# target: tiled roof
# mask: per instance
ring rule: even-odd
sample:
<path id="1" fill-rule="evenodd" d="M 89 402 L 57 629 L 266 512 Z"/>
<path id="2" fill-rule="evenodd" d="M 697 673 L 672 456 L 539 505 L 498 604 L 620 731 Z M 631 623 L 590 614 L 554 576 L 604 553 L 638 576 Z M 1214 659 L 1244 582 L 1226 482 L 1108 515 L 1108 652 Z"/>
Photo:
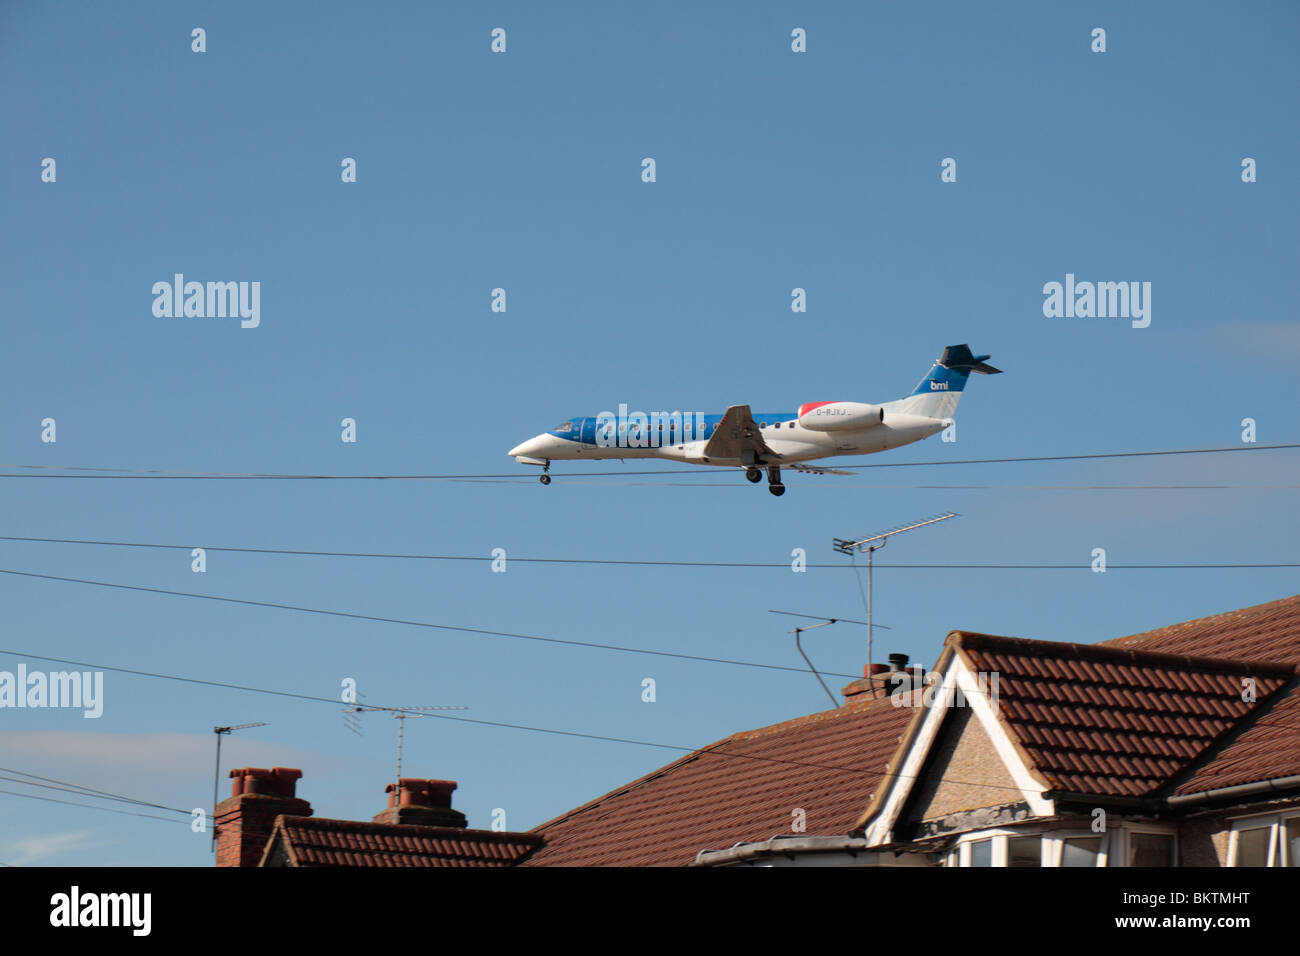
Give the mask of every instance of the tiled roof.
<path id="1" fill-rule="evenodd" d="M 683 866 L 692 862 L 699 850 L 725 848 L 738 842 L 765 840 L 776 834 L 792 832 L 793 811 L 805 811 L 807 833 L 826 834 L 848 833 L 877 785 L 913 709 L 894 707 L 887 698 L 861 701 L 756 730 L 734 734 L 534 829 L 547 844 L 522 865 Z"/>
<path id="2" fill-rule="evenodd" d="M 1293 678 L 1293 665 L 1191 657 L 1110 646 L 1070 644 L 955 632 L 950 639 L 977 672 L 998 675 L 998 711 L 1030 765 L 1053 789 L 1106 796 L 1146 796 L 1153 795 Z M 1256 700 L 1243 702 L 1243 678 L 1254 678 Z M 1219 653 L 1238 650 L 1230 645 Z"/>
<path id="3" fill-rule="evenodd" d="M 1203 654 L 1287 661 L 1300 667 L 1300 594 L 1283 599 L 1108 641 L 1105 645 L 1174 653 Z M 1176 794 L 1187 794 L 1269 779 L 1300 774 L 1300 687 L 1293 685 L 1244 723 L 1244 729 L 1230 736 L 1225 745 L 1200 763 L 1173 789 Z"/>
<path id="4" fill-rule="evenodd" d="M 268 844 L 268 851 L 281 840 L 292 864 L 304 867 L 439 867 L 448 866 L 501 867 L 514 865 L 539 845 L 541 840 L 529 834 L 442 827 L 385 824 L 296 816 L 279 816 Z"/>
<path id="5" fill-rule="evenodd" d="M 1298 596 L 1094 645 L 1065 644 L 953 632 L 974 670 L 999 673 L 999 711 L 1027 762 L 1052 787 L 1065 791 L 1118 796 L 1147 796 L 1166 791 L 1183 774 L 1180 793 L 1300 772 L 1300 692 L 1292 670 L 1300 664 L 1300 600 Z M 808 834 L 849 833 L 879 785 L 910 719 L 921 711 L 880 700 L 855 700 L 842 707 L 725 738 L 534 829 L 547 842 L 521 865 L 687 865 L 701 849 L 717 849 L 791 832 L 792 810 L 805 810 Z M 1256 702 L 1241 701 L 1242 677 L 1256 680 Z"/>
<path id="6" fill-rule="evenodd" d="M 1173 789 L 1173 793 L 1186 794 L 1218 789 L 1270 779 L 1300 775 L 1300 686 L 1294 681 L 1287 691 L 1247 722 L 1246 728 L 1229 743 L 1206 760 Z"/>
<path id="7" fill-rule="evenodd" d="M 1176 624 L 1104 642 L 1100 645 L 1208 657 L 1289 662 L 1300 666 L 1300 594 L 1284 599 Z"/>

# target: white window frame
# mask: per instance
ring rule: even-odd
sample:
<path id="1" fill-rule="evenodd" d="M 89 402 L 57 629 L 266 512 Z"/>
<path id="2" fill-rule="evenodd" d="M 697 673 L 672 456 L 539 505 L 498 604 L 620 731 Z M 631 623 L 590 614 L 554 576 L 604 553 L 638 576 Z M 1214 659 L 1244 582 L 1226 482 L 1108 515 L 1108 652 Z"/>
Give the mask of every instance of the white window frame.
<path id="1" fill-rule="evenodd" d="M 1128 867 L 1132 834 L 1150 834 L 1169 837 L 1172 842 L 1170 867 L 1179 866 L 1179 841 L 1177 827 L 1165 824 L 1139 823 L 1112 827 L 1101 833 L 1084 828 L 1057 830 L 1031 830 L 1004 828 L 964 833 L 943 857 L 945 867 L 971 868 L 971 847 L 974 843 L 992 840 L 991 867 L 1007 868 L 1009 860 L 1009 838 L 1014 837 L 1037 837 L 1040 841 L 1040 865 L 1045 868 L 1060 868 L 1065 841 L 1076 838 L 1101 838 L 1096 867 Z M 1284 814 L 1278 819 L 1300 817 L 1300 809 L 1294 813 Z"/>
<path id="2" fill-rule="evenodd" d="M 1109 865 L 1109 855 L 1111 840 L 1111 831 L 1096 832 L 1089 829 L 1050 831 L 1042 834 L 1044 845 L 1044 867 L 1061 868 L 1065 842 L 1070 839 L 1099 838 L 1100 840 L 1095 867 L 1101 868 Z"/>
<path id="3" fill-rule="evenodd" d="M 1285 840 L 1285 824 L 1291 820 L 1300 819 L 1300 807 L 1268 814 L 1257 814 L 1231 819 L 1227 857 L 1227 865 L 1234 868 L 1238 866 L 1237 859 L 1240 832 L 1251 829 L 1268 829 L 1268 851 L 1266 867 L 1284 867 L 1296 861 L 1289 861 L 1289 847 Z"/>
<path id="4" fill-rule="evenodd" d="M 1168 866 L 1177 867 L 1179 859 L 1179 845 L 1177 828 L 1171 825 L 1144 824 L 1127 824 L 1114 830 L 1112 841 L 1118 844 L 1118 851 L 1114 855 L 1114 863 L 1108 861 L 1108 865 L 1127 868 L 1131 850 L 1130 835 L 1135 834 L 1152 834 L 1172 837 L 1172 861 Z"/>
<path id="5" fill-rule="evenodd" d="M 991 855 L 991 868 L 1007 868 L 1009 859 L 1009 838 L 1014 837 L 1037 837 L 1040 842 L 1040 866 L 1047 866 L 1048 835 L 1041 831 L 1027 831 L 1019 829 L 998 829 L 972 832 L 963 835 L 945 857 L 945 865 L 971 869 L 971 844 L 992 840 Z"/>

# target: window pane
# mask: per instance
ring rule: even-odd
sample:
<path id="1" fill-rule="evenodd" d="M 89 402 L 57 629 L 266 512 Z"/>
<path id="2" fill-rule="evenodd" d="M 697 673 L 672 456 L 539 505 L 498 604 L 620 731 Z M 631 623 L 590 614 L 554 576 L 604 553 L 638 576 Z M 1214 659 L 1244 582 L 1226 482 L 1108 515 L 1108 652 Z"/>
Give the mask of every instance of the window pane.
<path id="1" fill-rule="evenodd" d="M 1040 837 L 1013 837 L 1008 840 L 1008 866 L 1013 867 L 1036 867 L 1041 866 L 1041 852 Z"/>
<path id="2" fill-rule="evenodd" d="M 1080 837 L 1065 840 L 1062 852 L 1061 867 L 1095 867 L 1100 850 L 1101 837 Z"/>
<path id="3" fill-rule="evenodd" d="M 992 839 L 972 843 L 970 847 L 970 858 L 972 867 L 992 867 Z"/>
<path id="4" fill-rule="evenodd" d="M 1173 839 L 1171 835 L 1141 833 L 1131 833 L 1130 838 L 1130 852 L 1129 867 L 1160 867 L 1173 865 Z"/>
<path id="5" fill-rule="evenodd" d="M 1268 844 L 1271 828 L 1267 826 L 1242 830 L 1237 833 L 1237 853 L 1235 865 L 1246 867 L 1267 866 Z"/>

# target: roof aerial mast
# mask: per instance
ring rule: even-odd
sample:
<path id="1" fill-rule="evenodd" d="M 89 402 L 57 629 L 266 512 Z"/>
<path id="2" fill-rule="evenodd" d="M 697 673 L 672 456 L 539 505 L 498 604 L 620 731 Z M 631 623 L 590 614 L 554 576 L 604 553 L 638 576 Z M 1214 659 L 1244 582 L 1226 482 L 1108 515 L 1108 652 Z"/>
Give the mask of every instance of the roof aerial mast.
<path id="1" fill-rule="evenodd" d="M 397 747 L 396 751 L 395 792 L 400 800 L 401 786 L 401 772 L 404 744 L 404 724 L 406 719 L 422 717 L 426 712 L 460 710 L 468 710 L 464 705 L 445 705 L 394 707 L 374 706 L 355 703 L 344 709 L 350 730 L 359 734 L 355 724 L 355 715 L 366 712 L 389 712 L 398 722 Z"/>
<path id="2" fill-rule="evenodd" d="M 868 640 L 867 655 L 868 659 L 867 670 L 868 677 L 872 677 L 873 630 L 872 623 L 872 577 L 874 552 L 884 547 L 889 537 L 956 517 L 957 513 L 943 513 L 905 525 L 893 528 L 871 536 L 855 540 L 835 538 L 832 545 L 836 551 L 852 557 L 856 575 L 857 571 L 855 555 L 864 551 L 868 557 L 867 591 L 864 598 L 867 614 Z M 875 697 L 874 683 L 871 692 Z M 862 582 L 859 577 L 859 589 Z"/>
<path id="3" fill-rule="evenodd" d="M 219 792 L 220 754 L 222 737 L 238 730 L 267 726 L 266 722 L 253 722 L 231 726 L 214 726 L 213 730 L 216 737 L 216 768 L 214 774 L 213 816 L 211 823 L 212 836 L 211 849 L 215 853 L 217 838 L 216 814 Z"/>

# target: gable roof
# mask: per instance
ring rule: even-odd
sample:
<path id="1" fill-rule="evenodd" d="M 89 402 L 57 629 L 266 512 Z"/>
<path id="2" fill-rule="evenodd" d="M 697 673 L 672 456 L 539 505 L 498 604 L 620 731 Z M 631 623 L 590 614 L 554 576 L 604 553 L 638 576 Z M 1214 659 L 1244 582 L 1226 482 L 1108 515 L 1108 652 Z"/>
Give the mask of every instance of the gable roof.
<path id="1" fill-rule="evenodd" d="M 1283 599 L 1188 621 L 1103 642 L 1100 646 L 1120 647 L 1170 653 L 1221 658 L 1282 661 L 1300 665 L 1300 593 Z"/>
<path id="2" fill-rule="evenodd" d="M 531 834 L 410 825 L 400 825 L 310 817 L 281 815 L 277 817 L 261 861 L 264 866 L 280 848 L 284 851 L 290 865 L 304 867 L 431 867 L 454 866 L 500 867 L 513 866 L 541 844 L 541 839 Z"/>
<path id="3" fill-rule="evenodd" d="M 998 675 L 998 714 L 1033 768 L 1054 790 L 1082 794 L 1132 797 L 1153 796 L 1292 679 L 1295 670 L 1291 664 L 1194 657 L 1109 646 L 1060 643 L 954 632 L 950 639 L 976 672 Z M 1255 680 L 1256 700 L 1243 702 L 1243 678 Z"/>
<path id="4" fill-rule="evenodd" d="M 1300 667 L 1300 594 L 1275 601 L 1194 620 L 1109 641 L 1106 645 L 1176 653 L 1250 656 L 1290 662 Z M 1183 795 L 1300 774 L 1300 689 L 1294 682 L 1267 705 L 1256 712 L 1212 754 L 1205 756 L 1174 789 L 1175 794 Z"/>
<path id="5" fill-rule="evenodd" d="M 1300 773 L 1300 600 L 1300 595 L 1093 645 L 1064 644 L 953 631 L 936 672 L 958 651 L 968 670 L 999 673 L 998 723 L 1034 778 L 1057 791 L 1119 797 L 1181 794 Z M 881 786 L 919 732 L 925 709 L 895 706 L 885 698 L 850 701 L 840 708 L 729 736 L 533 829 L 546 843 L 521 865 L 687 865 L 702 851 L 791 833 L 792 810 L 805 809 L 809 834 L 859 833 L 889 789 Z M 1241 701 L 1242 677 L 1256 680 L 1256 701 Z"/>
<path id="6" fill-rule="evenodd" d="M 742 841 L 761 841 L 779 833 L 790 833 L 795 809 L 805 810 L 807 833 L 847 834 L 884 774 L 884 767 L 912 713 L 883 698 L 850 702 L 841 707 L 754 730 L 733 734 L 531 830 L 547 843 L 522 865 L 686 866 L 704 849 L 726 847 Z"/>

